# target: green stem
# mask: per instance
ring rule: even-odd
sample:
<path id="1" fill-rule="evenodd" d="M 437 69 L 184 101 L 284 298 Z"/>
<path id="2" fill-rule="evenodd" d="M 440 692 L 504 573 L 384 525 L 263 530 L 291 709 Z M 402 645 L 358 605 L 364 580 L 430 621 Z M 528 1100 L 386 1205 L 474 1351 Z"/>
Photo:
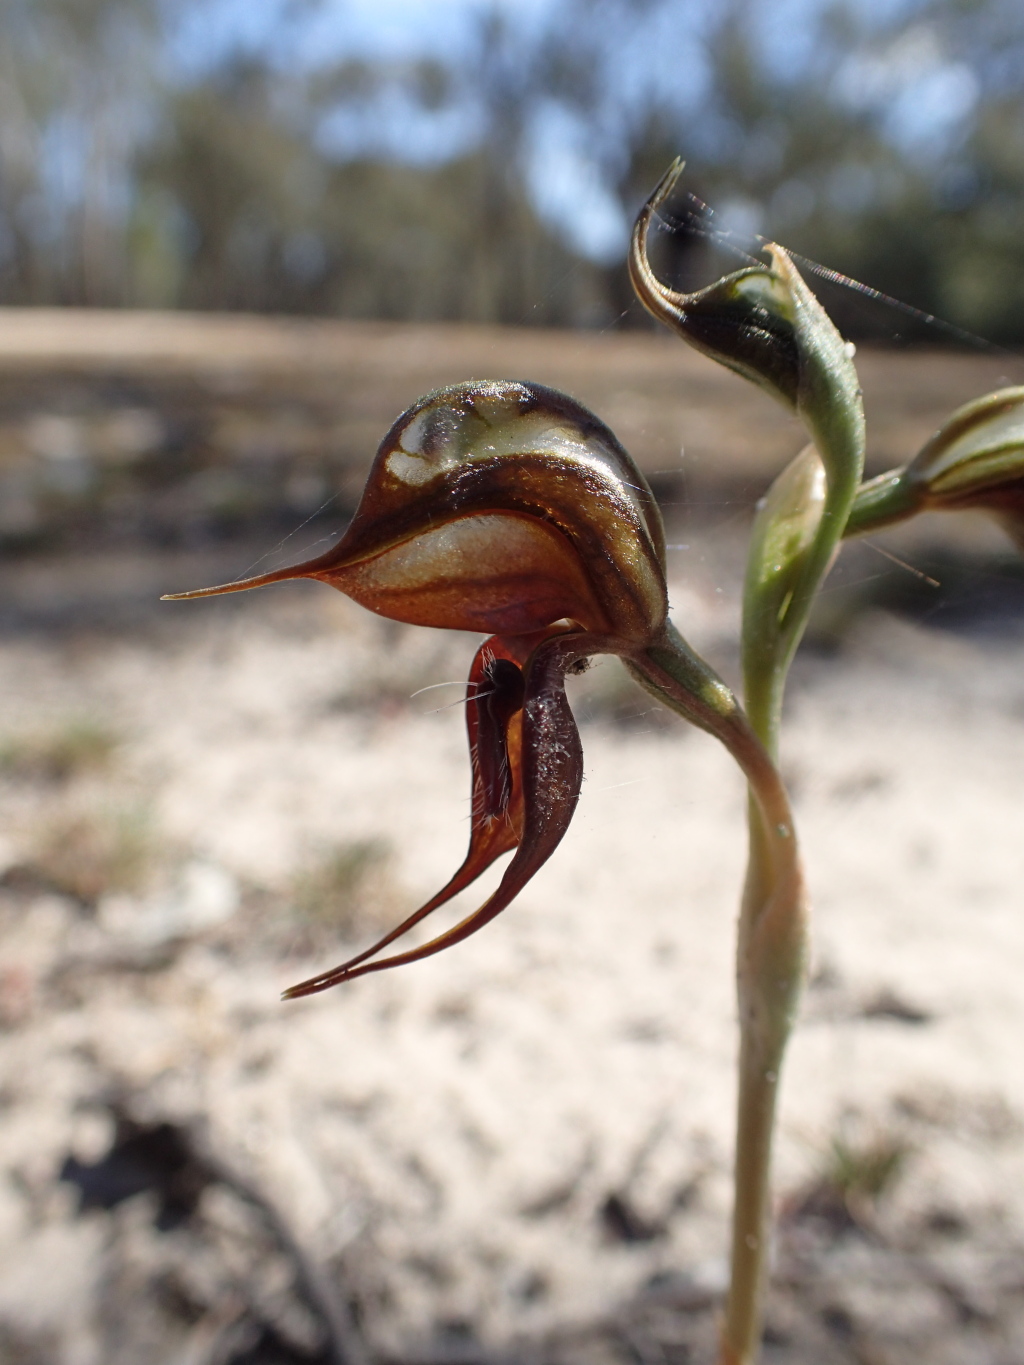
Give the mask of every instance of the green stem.
<path id="1" fill-rule="evenodd" d="M 692 651 L 678 630 L 669 622 L 661 639 L 639 654 L 626 656 L 625 663 L 639 683 L 667 706 L 720 740 L 735 758 L 746 777 L 765 822 L 766 847 L 772 869 L 793 864 L 795 852 L 791 807 L 779 773 L 732 691 L 710 666 Z"/>
<path id="2" fill-rule="evenodd" d="M 791 806 L 776 765 L 728 687 L 690 648 L 670 624 L 662 641 L 626 661 L 637 680 L 664 703 L 723 742 L 747 778 L 750 791 L 751 850 L 740 915 L 737 964 L 741 1035 L 740 1076 L 732 1249 L 732 1270 L 721 1345 L 721 1365 L 747 1365 L 755 1359 L 759 1342 L 770 1220 L 770 1157 L 779 1067 L 798 1001 L 806 948 L 806 898 Z"/>
<path id="3" fill-rule="evenodd" d="M 771 1222 L 771 1166 L 774 1123 L 781 1065 L 797 1009 L 807 955 L 807 909 L 803 883 L 782 878 L 762 804 L 752 799 L 748 806 L 749 857 L 738 929 L 737 968 L 740 1044 L 735 1180 L 730 1283 L 721 1343 L 721 1365 L 752 1365 L 759 1353 Z M 783 700 L 788 671 L 806 626 L 813 600 L 839 543 L 857 490 L 863 450 L 863 424 L 853 420 L 814 434 L 832 439 L 825 467 L 829 475 L 816 524 L 812 506 L 805 504 L 807 540 L 794 554 L 789 569 L 762 562 L 771 542 L 772 518 L 782 514 L 799 515 L 801 506 L 772 505 L 771 493 L 763 515 L 765 523 L 754 531 L 744 599 L 743 659 L 744 695 L 750 724 L 773 762 L 777 762 Z M 810 473 L 811 450 L 794 462 L 792 476 Z M 800 495 L 801 481 L 794 477 L 781 487 Z"/>
<path id="4" fill-rule="evenodd" d="M 735 1168 L 730 1283 L 720 1346 L 721 1365 L 744 1365 L 755 1360 L 760 1343 L 768 1261 L 767 1254 L 771 1229 L 771 1162 L 780 1058 L 765 1058 L 747 1034 L 741 1034 L 737 1132 L 738 1136 Z"/>
<path id="5" fill-rule="evenodd" d="M 807 914 L 803 883 L 781 877 L 771 829 L 753 792 L 748 810 L 749 856 L 738 928 L 737 969 L 740 1045 L 731 1273 L 721 1347 L 722 1365 L 751 1365 L 759 1350 L 771 1219 L 770 1180 L 773 1132 L 781 1064 L 797 1007 L 806 959 Z M 774 763 L 777 759 L 783 697 L 789 666 L 804 630 L 817 586 L 826 572 L 856 489 L 856 465 L 852 476 L 834 479 L 827 487 L 819 518 L 809 541 L 794 560 L 789 594 L 779 599 L 777 589 L 762 578 L 754 543 L 744 605 L 744 659 L 745 698 L 750 725 Z"/>
<path id="6" fill-rule="evenodd" d="M 638 682 L 661 702 L 720 740 L 737 762 L 746 777 L 759 821 L 760 843 L 759 877 L 748 881 L 744 897 L 758 904 L 758 912 L 747 917 L 757 921 L 758 927 L 776 936 L 782 927 L 777 898 L 781 886 L 787 895 L 804 888 L 791 806 L 779 772 L 731 690 L 715 672 L 693 652 L 670 622 L 662 639 L 642 653 L 628 656 L 625 661 Z"/>
<path id="7" fill-rule="evenodd" d="M 772 1146 L 779 1073 L 798 1001 L 806 950 L 806 901 L 802 883 L 787 882 L 779 877 L 762 808 L 752 798 L 748 810 L 750 850 L 738 929 L 737 956 L 737 990 L 740 1024 L 740 1046 L 730 1284 L 721 1344 L 722 1365 L 746 1365 L 756 1359 L 759 1348 L 771 1226 L 770 1185 Z M 774 923 L 765 925 L 770 912 Z"/>
<path id="8" fill-rule="evenodd" d="M 750 856 L 740 915 L 737 972 L 741 1040 L 732 1275 L 722 1339 L 722 1365 L 752 1365 L 758 1352 L 768 1230 L 771 1145 L 779 1067 L 795 1013 L 806 957 L 806 904 L 791 814 L 775 765 L 786 674 L 806 626 L 813 600 L 841 540 L 864 468 L 864 413 L 851 348 L 844 342 L 783 248 L 769 244 L 770 270 L 759 267 L 732 275 L 698 294 L 678 295 L 661 286 L 646 263 L 645 240 L 650 215 L 674 185 L 679 169 L 674 166 L 638 219 L 630 257 L 633 281 L 644 304 L 694 344 L 770 391 L 799 414 L 813 442 L 777 481 L 756 523 L 744 597 L 743 660 L 748 721 L 736 704 L 723 711 L 715 682 L 698 679 L 684 641 L 671 633 L 634 663 L 635 670 L 655 694 L 671 693 L 666 677 L 685 688 L 685 700 L 675 697 L 676 708 L 726 742 L 749 779 Z"/>
<path id="9" fill-rule="evenodd" d="M 671 625 L 663 641 L 628 663 L 639 682 L 667 705 L 720 739 L 741 767 L 750 787 L 751 850 L 739 925 L 738 974 L 741 1032 L 740 1082 L 732 1243 L 732 1272 L 721 1345 L 722 1365 L 747 1365 L 757 1356 L 770 1226 L 770 1159 L 779 1067 L 799 995 L 806 940 L 806 899 L 791 807 L 777 768 L 732 693 L 710 668 L 694 655 Z"/>
<path id="10" fill-rule="evenodd" d="M 923 488 L 918 484 L 911 482 L 905 467 L 889 471 L 862 484 L 857 493 L 844 530 L 844 538 L 868 534 L 912 517 L 922 509 L 924 499 Z"/>

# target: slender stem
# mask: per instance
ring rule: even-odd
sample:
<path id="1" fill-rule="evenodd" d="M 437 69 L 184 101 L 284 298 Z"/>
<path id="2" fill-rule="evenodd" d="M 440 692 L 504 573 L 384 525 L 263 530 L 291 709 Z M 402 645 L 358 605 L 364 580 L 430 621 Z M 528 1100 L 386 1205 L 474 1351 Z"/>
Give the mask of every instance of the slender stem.
<path id="1" fill-rule="evenodd" d="M 663 703 L 720 740 L 737 761 L 749 783 L 763 817 L 774 864 L 777 854 L 786 865 L 793 861 L 795 849 L 791 809 L 785 788 L 772 760 L 728 685 L 690 649 L 681 635 L 670 622 L 662 639 L 641 653 L 628 653 L 627 665 L 640 683 Z"/>
<path id="2" fill-rule="evenodd" d="M 771 489 L 753 535 L 744 598 L 743 647 L 744 694 L 751 725 L 773 762 L 777 762 L 783 698 L 788 671 L 807 624 L 813 600 L 834 556 L 858 489 L 864 454 L 864 423 L 856 377 L 838 335 L 821 313 L 819 325 L 805 331 L 805 365 L 798 409 L 813 439 L 813 448 L 797 457 Z M 787 879 L 772 849 L 773 833 L 759 801 L 749 801 L 749 858 L 738 930 L 737 969 L 740 1045 L 731 1277 L 721 1344 L 721 1365 L 753 1365 L 759 1353 L 771 1219 L 770 1179 L 774 1122 L 781 1064 L 795 1017 L 806 964 L 808 914 L 802 880 Z M 811 494 L 814 463 L 820 458 L 826 482 L 819 513 Z M 776 559 L 788 537 L 792 535 L 789 563 Z M 812 532 L 803 544 L 803 529 Z M 821 310 L 811 302 L 811 315 Z"/>
<path id="3" fill-rule="evenodd" d="M 770 1163 L 779 1068 L 797 1004 L 804 965 L 806 937 L 806 898 L 792 813 L 785 787 L 770 755 L 726 685 L 692 653 L 671 625 L 664 641 L 629 661 L 635 677 L 662 701 L 720 739 L 741 767 L 750 787 L 750 855 L 740 915 L 737 969 L 741 1038 L 731 1277 L 721 1342 L 721 1365 L 751 1365 L 759 1344 L 770 1225 Z"/>
<path id="4" fill-rule="evenodd" d="M 778 1081 L 778 1066 L 768 1066 L 746 1033 L 741 1035 L 740 1070 L 730 1284 L 720 1345 L 720 1365 L 745 1365 L 756 1358 L 760 1342 L 763 1307 L 767 1277 L 770 1230 L 771 1161 Z"/>
<path id="5" fill-rule="evenodd" d="M 750 852 L 738 930 L 737 959 L 737 989 L 740 1017 L 740 1042 L 730 1283 L 721 1343 L 721 1365 L 746 1365 L 756 1359 L 760 1340 L 771 1225 L 770 1180 L 773 1135 L 779 1074 L 797 1000 L 805 950 L 806 910 L 802 881 L 786 892 L 774 868 L 763 812 L 752 798 L 749 805 Z M 766 906 L 775 900 L 775 915 L 784 922 L 776 927 L 774 950 L 766 953 L 761 930 Z"/>

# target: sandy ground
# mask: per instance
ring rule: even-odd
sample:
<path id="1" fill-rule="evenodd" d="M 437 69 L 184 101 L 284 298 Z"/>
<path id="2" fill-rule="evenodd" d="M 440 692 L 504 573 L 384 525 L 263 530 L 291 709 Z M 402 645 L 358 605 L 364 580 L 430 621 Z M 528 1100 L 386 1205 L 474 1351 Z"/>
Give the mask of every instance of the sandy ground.
<path id="1" fill-rule="evenodd" d="M 69 1362 L 328 1359 L 314 1354 L 230 1354 L 217 1334 L 243 1311 L 181 1241 L 175 1284 L 192 1284 L 189 1312 L 168 1309 L 167 1249 L 181 1233 L 152 1230 L 153 1191 L 83 1213 L 70 1172 L 96 1169 L 114 1140 L 114 1113 L 177 1125 L 271 1200 L 309 1256 L 345 1284 L 373 1353 L 410 1359 L 441 1340 L 445 1361 L 592 1321 L 662 1284 L 680 1284 L 711 1308 L 724 1280 L 735 1031 L 731 953 L 743 854 L 743 788 L 725 755 L 707 738 L 659 716 L 608 660 L 576 684 L 588 775 L 578 813 L 561 849 L 504 916 L 471 941 L 428 962 L 296 1004 L 278 1003 L 280 988 L 339 959 L 437 889 L 461 859 L 467 830 L 468 764 L 456 686 L 416 692 L 464 676 L 473 640 L 385 624 L 308 583 L 228 603 L 175 605 L 133 632 L 21 634 L 0 640 L 3 727 L 0 1018 L 0 1341 L 11 1360 Z M 872 611 L 857 617 L 837 654 L 802 659 L 795 675 L 785 752 L 814 892 L 814 969 L 784 1078 L 777 1183 L 783 1213 L 832 1183 L 856 1215 L 857 1171 L 846 1190 L 836 1166 L 890 1153 L 894 1177 L 861 1198 L 858 1247 L 888 1248 L 910 1236 L 942 1282 L 895 1290 L 896 1271 L 861 1272 L 850 1242 L 824 1307 L 854 1345 L 881 1331 L 889 1346 L 842 1360 L 935 1360 L 1018 1361 L 1024 1348 L 1024 1065 L 1024 876 L 1019 814 L 1024 763 L 1024 637 L 946 633 Z M 697 645 L 731 668 L 736 589 L 708 549 L 703 570 L 674 585 L 674 615 Z M 143 1329 L 115 1294 L 157 1304 Z M 981 1323 L 989 1334 L 971 1355 L 957 1334 Z M 999 1289 L 1001 1307 L 953 1311 Z M 702 1358 L 661 1344 L 654 1360 Z M 205 1191 L 204 1216 L 217 1222 L 216 1192 Z"/>
<path id="2" fill-rule="evenodd" d="M 738 380 L 664 336 L 0 310 L 0 942 L 0 1365 L 525 1365 L 691 1365 L 710 1360 L 725 1270 L 735 1037 L 732 930 L 744 856 L 742 783 L 713 742 L 658 713 L 610 660 L 573 683 L 588 767 L 582 802 L 565 842 L 512 908 L 472 941 L 427 963 L 284 1006 L 280 989 L 351 954 L 438 889 L 462 858 L 467 833 L 468 765 L 459 699 L 474 640 L 381 623 L 317 584 L 286 585 L 251 599 L 153 606 L 160 592 L 234 577 L 267 553 L 297 556 L 340 527 L 382 430 L 421 391 L 472 374 L 525 374 L 571 391 L 606 418 L 653 477 L 669 515 L 676 621 L 734 681 L 740 539 L 751 502 L 800 441 L 792 420 Z M 815 904 L 813 972 L 784 1078 L 777 1170 L 778 1229 L 765 1365 L 1018 1365 L 1024 1357 L 1024 938 L 1020 774 L 1024 768 L 1024 580 L 991 526 L 963 517 L 843 553 L 793 681 L 783 762 L 798 811 Z M 956 403 L 1021 376 L 1019 358 L 863 352 L 873 466 L 907 456 Z"/>
<path id="3" fill-rule="evenodd" d="M 108 548 L 128 542 L 198 547 L 212 539 L 296 523 L 332 506 L 345 523 L 374 451 L 387 428 L 421 393 L 469 378 L 531 378 L 574 395 L 608 424 L 667 500 L 714 504 L 726 496 L 752 503 L 805 439 L 794 416 L 740 378 L 661 330 L 593 333 L 453 325 L 417 325 L 232 316 L 0 308 L 0 552 L 59 536 L 67 552 L 101 542 Z M 1016 354 L 913 350 L 889 351 L 862 347 L 857 360 L 868 417 L 868 469 L 874 473 L 909 459 L 954 407 L 989 390 L 1024 381 L 1024 360 Z"/>

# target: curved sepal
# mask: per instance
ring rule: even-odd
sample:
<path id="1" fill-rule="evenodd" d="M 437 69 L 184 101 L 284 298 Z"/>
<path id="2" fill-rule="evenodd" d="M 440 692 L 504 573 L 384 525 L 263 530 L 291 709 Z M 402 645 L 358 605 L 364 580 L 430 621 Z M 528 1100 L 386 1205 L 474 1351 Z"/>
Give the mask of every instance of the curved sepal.
<path id="1" fill-rule="evenodd" d="M 724 277 L 699 292 L 682 293 L 671 290 L 655 276 L 647 256 L 647 236 L 651 219 L 672 191 L 684 167 L 679 160 L 667 172 L 639 214 L 634 227 L 629 260 L 633 285 L 644 307 L 698 349 L 747 378 L 800 414 L 826 465 L 830 484 L 857 484 L 863 467 L 864 422 L 860 391 L 851 351 L 781 245 L 767 244 L 770 266 L 752 266 Z"/>
<path id="2" fill-rule="evenodd" d="M 679 158 L 670 167 L 641 210 L 634 225 L 629 256 L 630 279 L 639 299 L 652 315 L 676 331 L 694 347 L 752 381 L 788 406 L 796 408 L 800 381 L 798 348 L 792 306 L 782 282 L 768 267 L 756 266 L 737 271 L 696 292 L 682 293 L 669 289 L 655 275 L 647 255 L 647 240 L 651 222 L 673 190 L 685 166 Z"/>

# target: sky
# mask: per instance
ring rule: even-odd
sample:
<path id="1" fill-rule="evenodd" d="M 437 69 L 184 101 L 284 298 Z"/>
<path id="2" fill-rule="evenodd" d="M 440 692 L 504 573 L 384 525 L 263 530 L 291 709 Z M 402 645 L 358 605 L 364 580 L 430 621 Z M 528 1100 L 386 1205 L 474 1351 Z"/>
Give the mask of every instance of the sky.
<path id="1" fill-rule="evenodd" d="M 214 62 L 226 49 L 240 42 L 261 49 L 278 40 L 283 29 L 299 31 L 303 37 L 295 54 L 313 64 L 343 55 L 398 58 L 430 53 L 447 56 L 467 38 L 474 13 L 493 7 L 520 23 L 531 23 L 554 7 L 559 0 L 497 0 L 486 6 L 479 0 L 260 0 L 210 0 L 194 9 L 192 21 L 183 34 L 181 55 L 186 62 Z"/>

